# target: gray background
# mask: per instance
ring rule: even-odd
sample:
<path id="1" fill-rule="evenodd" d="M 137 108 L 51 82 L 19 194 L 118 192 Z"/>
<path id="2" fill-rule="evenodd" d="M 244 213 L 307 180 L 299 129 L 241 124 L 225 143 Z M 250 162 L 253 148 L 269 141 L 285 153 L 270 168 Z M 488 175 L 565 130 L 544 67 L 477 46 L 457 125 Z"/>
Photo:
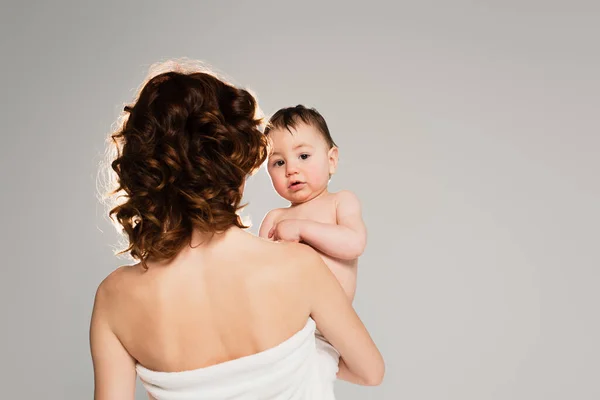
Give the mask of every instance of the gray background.
<path id="1" fill-rule="evenodd" d="M 112 256 L 118 238 L 96 198 L 96 172 L 111 125 L 154 61 L 184 56 L 203 60 L 255 91 L 266 114 L 297 102 L 317 107 L 327 119 L 341 154 L 340 169 L 331 183 L 332 190 L 351 189 L 361 197 L 370 239 L 361 262 L 356 308 L 385 356 L 388 374 L 380 388 L 364 388 L 339 382 L 336 390 L 340 399 L 600 399 L 599 240 L 599 206 L 600 7 L 593 2 L 403 2 L 393 5 L 371 1 L 357 5 L 310 2 L 135 2 L 3 2 L 0 14 L 1 156 L 1 245 L 2 250 L 0 372 L 2 399 L 91 399 L 93 381 L 88 346 L 88 325 L 95 288 L 107 274 L 124 261 Z M 284 204 L 274 192 L 263 169 L 247 185 L 246 200 L 251 202 L 245 213 L 258 225 L 267 210 Z"/>

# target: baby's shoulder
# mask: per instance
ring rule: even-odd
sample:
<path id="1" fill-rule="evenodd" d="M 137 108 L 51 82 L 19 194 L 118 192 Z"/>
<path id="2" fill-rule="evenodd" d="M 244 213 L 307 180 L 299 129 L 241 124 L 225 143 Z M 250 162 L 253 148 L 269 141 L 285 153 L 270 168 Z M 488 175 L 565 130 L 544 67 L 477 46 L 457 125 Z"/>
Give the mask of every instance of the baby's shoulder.
<path id="1" fill-rule="evenodd" d="M 266 214 L 264 219 L 267 220 L 275 221 L 279 219 L 283 216 L 285 215 L 288 210 L 287 208 L 276 208 L 271 210 Z"/>
<path id="2" fill-rule="evenodd" d="M 333 193 L 333 198 L 337 205 L 343 204 L 348 205 L 355 205 L 360 206 L 360 201 L 357 195 L 353 192 L 349 190 L 341 190 L 341 191 Z"/>

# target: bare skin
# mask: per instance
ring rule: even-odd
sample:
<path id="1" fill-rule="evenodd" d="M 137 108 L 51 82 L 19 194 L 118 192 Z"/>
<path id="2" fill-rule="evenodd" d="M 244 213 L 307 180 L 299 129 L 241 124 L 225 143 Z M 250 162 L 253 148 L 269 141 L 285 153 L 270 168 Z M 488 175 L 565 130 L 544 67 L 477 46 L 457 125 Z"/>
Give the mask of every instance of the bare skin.
<path id="1" fill-rule="evenodd" d="M 358 259 L 365 249 L 367 232 L 361 215 L 361 206 L 359 200 L 352 192 L 344 190 L 337 193 L 329 193 L 328 188 L 329 179 L 336 172 L 338 159 L 338 149 L 334 146 L 329 146 L 322 134 L 314 125 L 299 123 L 293 128 L 275 128 L 268 133 L 272 148 L 267 164 L 267 169 L 275 190 L 283 198 L 291 202 L 289 207 L 270 211 L 265 217 L 261 225 L 259 236 L 273 240 L 305 243 L 316 249 L 344 289 L 351 302 L 355 297 Z"/>
<path id="2" fill-rule="evenodd" d="M 96 400 L 134 400 L 136 362 L 154 371 L 183 371 L 206 367 L 260 352 L 281 343 L 303 328 L 309 316 L 313 318 L 322 332 L 341 354 L 339 378 L 366 385 L 379 384 L 383 378 L 384 366 L 382 357 L 334 276 L 315 251 L 301 244 L 268 242 L 235 227 L 211 239 L 196 231 L 192 239 L 193 247 L 185 247 L 173 260 L 163 263 L 150 262 L 148 271 L 137 265 L 119 268 L 105 279 L 98 288 L 91 322 L 90 339 L 94 367 Z"/>
<path id="3" fill-rule="evenodd" d="M 345 191 L 337 193 L 330 193 L 325 190 L 317 196 L 309 201 L 286 208 L 272 210 L 265 218 L 261 226 L 259 236 L 277 240 L 300 241 L 312 246 L 321 256 L 323 260 L 338 280 L 351 302 L 354 298 L 356 289 L 358 257 L 362 252 L 366 243 L 366 229 L 360 215 L 360 204 L 352 193 Z"/>

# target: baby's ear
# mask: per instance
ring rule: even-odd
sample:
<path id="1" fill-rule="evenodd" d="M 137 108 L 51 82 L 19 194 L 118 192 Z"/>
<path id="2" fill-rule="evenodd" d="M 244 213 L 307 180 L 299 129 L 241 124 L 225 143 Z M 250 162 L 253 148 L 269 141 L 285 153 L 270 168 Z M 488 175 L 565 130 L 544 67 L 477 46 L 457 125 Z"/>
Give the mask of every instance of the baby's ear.
<path id="1" fill-rule="evenodd" d="M 329 174 L 332 175 L 336 172 L 338 160 L 338 149 L 335 145 L 329 150 L 328 154 L 329 164 Z"/>

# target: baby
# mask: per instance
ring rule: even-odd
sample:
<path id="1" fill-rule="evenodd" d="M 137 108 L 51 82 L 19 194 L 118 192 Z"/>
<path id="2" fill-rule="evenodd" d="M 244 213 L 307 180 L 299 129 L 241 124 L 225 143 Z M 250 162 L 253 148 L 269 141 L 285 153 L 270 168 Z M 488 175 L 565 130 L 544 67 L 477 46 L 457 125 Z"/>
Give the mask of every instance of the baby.
<path id="1" fill-rule="evenodd" d="M 299 106 L 281 109 L 272 116 L 265 130 L 271 142 L 271 149 L 268 159 L 268 172 L 277 193 L 290 202 L 290 207 L 271 210 L 264 218 L 259 231 L 259 236 L 277 241 L 293 241 L 305 243 L 318 251 L 343 288 L 352 303 L 356 288 L 358 257 L 363 253 L 366 243 L 366 229 L 362 220 L 360 202 L 351 191 L 328 192 L 328 183 L 337 166 L 338 149 L 331 136 L 324 118 L 315 110 Z M 321 360 L 319 373 L 333 398 L 333 387 L 340 360 L 339 353 L 317 329 L 315 333 L 317 353 Z"/>
<path id="2" fill-rule="evenodd" d="M 350 301 L 353 300 L 356 288 L 358 257 L 363 253 L 366 243 L 366 229 L 362 219 L 360 202 L 352 192 L 346 190 L 335 193 L 328 192 L 329 179 L 336 170 L 338 158 L 338 149 L 331 136 L 324 118 L 315 110 L 300 106 L 280 109 L 271 117 L 265 131 L 271 142 L 271 150 L 268 160 L 268 172 L 277 193 L 291 203 L 289 207 L 270 211 L 265 217 L 260 227 L 259 236 L 273 240 L 304 242 L 318 251 L 345 291 Z"/>

